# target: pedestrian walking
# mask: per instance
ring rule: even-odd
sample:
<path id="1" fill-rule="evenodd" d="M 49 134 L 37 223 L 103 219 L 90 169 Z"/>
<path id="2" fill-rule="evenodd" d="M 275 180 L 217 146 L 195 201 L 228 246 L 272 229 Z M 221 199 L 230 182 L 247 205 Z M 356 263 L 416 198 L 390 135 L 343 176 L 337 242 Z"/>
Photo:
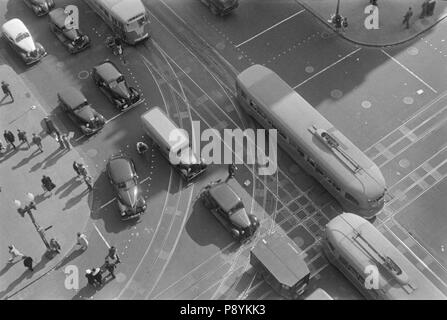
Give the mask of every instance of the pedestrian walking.
<path id="1" fill-rule="evenodd" d="M 228 176 L 226 180 L 224 181 L 227 182 L 235 176 L 236 167 L 233 163 L 228 166 Z"/>
<path id="2" fill-rule="evenodd" d="M 9 88 L 9 84 L 7 82 L 3 81 L 1 83 L 1 87 L 4 94 L 4 97 L 9 96 L 11 98 L 12 102 L 14 102 L 14 98 Z"/>
<path id="3" fill-rule="evenodd" d="M 7 130 L 4 130 L 4 134 L 3 135 L 6 141 L 15 149 L 16 149 L 15 143 L 14 145 L 15 139 L 14 135 L 11 131 Z"/>
<path id="4" fill-rule="evenodd" d="M 88 282 L 89 285 L 94 286 L 95 286 L 95 278 L 93 276 L 92 271 L 91 269 L 87 269 L 85 272 L 85 277 L 87 278 Z"/>
<path id="5" fill-rule="evenodd" d="M 80 169 L 79 165 L 81 165 L 75 161 L 74 161 L 72 166 L 77 175 L 77 177 L 78 179 L 81 175 Z"/>
<path id="6" fill-rule="evenodd" d="M 116 248 L 113 246 L 111 246 L 109 250 L 108 254 L 105 258 L 105 260 L 108 260 L 109 258 L 116 264 L 120 263 L 121 262 L 119 256 L 118 256 Z"/>
<path id="7" fill-rule="evenodd" d="M 404 24 L 407 26 L 404 28 L 409 29 L 409 23 L 411 16 L 412 18 L 413 12 L 411 7 L 409 7 L 409 9 L 404 16 L 404 19 L 402 24 Z"/>
<path id="8" fill-rule="evenodd" d="M 428 16 L 428 12 L 429 0 L 425 0 L 422 4 L 422 10 L 420 16 L 418 17 L 422 19 L 426 16 Z"/>
<path id="9" fill-rule="evenodd" d="M 51 251 L 58 252 L 56 253 L 60 253 L 61 247 L 57 240 L 53 238 L 52 238 L 49 243 Z"/>
<path id="10" fill-rule="evenodd" d="M 88 175 L 84 175 L 86 176 L 83 176 L 85 184 L 86 184 L 89 191 L 93 190 L 92 177 Z"/>
<path id="11" fill-rule="evenodd" d="M 68 148 L 68 150 L 71 150 L 71 145 L 68 137 L 67 134 L 63 134 L 62 136 L 61 134 L 61 139 L 65 145 L 66 148 Z"/>
<path id="12" fill-rule="evenodd" d="M 79 247 L 83 250 L 86 250 L 88 247 L 88 243 L 89 245 L 86 235 L 80 232 L 78 232 L 77 235 L 77 244 L 81 246 Z"/>
<path id="13" fill-rule="evenodd" d="M 60 148 L 59 146 L 59 149 L 62 150 L 66 149 L 66 147 L 64 142 L 61 137 L 60 135 L 59 139 L 56 135 L 56 139 L 59 144 Z"/>
<path id="14" fill-rule="evenodd" d="M 9 245 L 8 247 L 10 255 L 11 253 L 11 258 L 7 261 L 12 262 L 16 257 L 20 257 L 23 258 L 24 256 L 21 252 L 12 245 Z"/>
<path id="15" fill-rule="evenodd" d="M 109 276 L 112 276 L 112 278 L 116 278 L 115 274 L 114 272 L 116 267 L 116 263 L 110 261 L 108 257 L 105 262 L 104 267 L 109 273 L 108 277 Z"/>
<path id="16" fill-rule="evenodd" d="M 57 186 L 52 182 L 51 178 L 45 175 L 44 174 L 41 180 L 43 189 L 44 189 L 44 192 L 50 192 Z"/>
<path id="17" fill-rule="evenodd" d="M 25 258 L 24 256 L 23 262 L 24 266 L 28 268 L 28 270 L 33 271 L 33 259 L 31 257 L 27 256 Z"/>
<path id="18" fill-rule="evenodd" d="M 41 140 L 40 136 L 39 136 L 34 133 L 32 135 L 32 142 L 37 145 L 37 146 L 42 153 L 43 151 L 43 149 Z"/>
<path id="19" fill-rule="evenodd" d="M 97 284 L 102 285 L 103 281 L 102 277 L 102 273 L 100 268 L 92 268 L 92 275 L 96 283 L 99 283 Z"/>
<path id="20" fill-rule="evenodd" d="M 52 120 L 47 117 L 43 117 L 45 118 L 43 119 L 46 126 L 46 131 L 49 135 L 53 136 L 53 132 L 55 134 L 55 138 L 58 142 L 60 138 L 60 133 L 54 124 Z"/>
<path id="21" fill-rule="evenodd" d="M 19 141 L 21 141 L 21 143 L 26 143 L 28 147 L 29 150 L 30 146 L 30 145 L 25 131 L 21 131 L 20 129 L 17 129 L 18 133 L 17 134 Z"/>

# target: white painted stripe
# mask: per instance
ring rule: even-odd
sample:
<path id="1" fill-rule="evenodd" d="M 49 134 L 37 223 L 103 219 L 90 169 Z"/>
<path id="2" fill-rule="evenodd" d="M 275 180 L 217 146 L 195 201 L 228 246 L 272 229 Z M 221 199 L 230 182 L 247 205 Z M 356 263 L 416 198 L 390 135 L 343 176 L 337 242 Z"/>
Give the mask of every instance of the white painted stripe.
<path id="1" fill-rule="evenodd" d="M 116 200 L 116 198 L 114 198 L 112 199 L 106 203 L 101 206 L 100 209 L 102 209 L 110 204 Z"/>
<path id="2" fill-rule="evenodd" d="M 361 48 L 357 48 L 357 49 L 343 57 L 338 60 L 320 71 L 316 73 L 304 81 L 293 87 L 293 89 L 295 89 L 300 86 L 317 76 L 326 71 L 337 64 L 345 59 L 361 50 Z"/>
<path id="3" fill-rule="evenodd" d="M 266 29 L 262 31 L 250 38 L 235 46 L 237 48 L 242 45 L 250 41 L 268 31 L 282 23 L 305 11 L 305 9 L 301 9 L 303 10 L 299 11 L 287 18 Z"/>
<path id="4" fill-rule="evenodd" d="M 437 91 L 429 85 L 412 71 L 405 66 L 392 56 L 386 52 L 382 49 L 380 50 L 388 57 L 395 62 L 412 75 L 427 87 L 435 93 L 437 93 Z"/>
<path id="5" fill-rule="evenodd" d="M 95 224 L 93 222 L 93 225 L 95 229 L 98 233 L 108 248 L 110 248 L 110 245 L 109 244 L 104 237 Z"/>

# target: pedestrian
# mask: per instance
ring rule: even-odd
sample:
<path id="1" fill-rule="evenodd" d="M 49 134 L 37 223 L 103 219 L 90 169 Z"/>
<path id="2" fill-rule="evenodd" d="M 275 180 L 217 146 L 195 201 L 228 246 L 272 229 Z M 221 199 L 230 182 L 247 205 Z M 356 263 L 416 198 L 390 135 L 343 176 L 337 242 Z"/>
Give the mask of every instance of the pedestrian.
<path id="1" fill-rule="evenodd" d="M 113 246 L 111 246 L 109 250 L 108 254 L 105 258 L 107 261 L 110 258 L 116 264 L 121 262 L 119 256 L 118 256 L 116 248 Z"/>
<path id="2" fill-rule="evenodd" d="M 370 0 L 370 4 L 374 5 L 372 6 L 377 6 L 377 0 Z"/>
<path id="3" fill-rule="evenodd" d="M 15 143 L 14 145 L 15 139 L 14 135 L 11 131 L 7 130 L 4 130 L 4 134 L 3 135 L 6 141 L 15 149 L 16 149 Z"/>
<path id="4" fill-rule="evenodd" d="M 228 176 L 226 180 L 224 181 L 227 182 L 235 176 L 235 173 L 236 167 L 233 163 L 228 166 Z"/>
<path id="5" fill-rule="evenodd" d="M 31 257 L 27 256 L 25 256 L 23 260 L 23 262 L 24 266 L 28 268 L 28 270 L 33 271 L 33 259 Z"/>
<path id="6" fill-rule="evenodd" d="M 97 284 L 102 285 L 103 282 L 101 269 L 99 268 L 92 268 L 92 275 L 96 283 L 99 283 Z"/>
<path id="7" fill-rule="evenodd" d="M 88 243 L 89 245 L 86 235 L 80 232 L 78 232 L 77 235 L 77 244 L 81 246 L 79 247 L 83 250 L 86 250 L 88 247 Z"/>
<path id="8" fill-rule="evenodd" d="M 95 286 L 95 278 L 93 276 L 92 271 L 91 269 L 87 269 L 85 273 L 85 277 L 87 278 L 88 282 L 89 285 L 94 286 Z"/>
<path id="9" fill-rule="evenodd" d="M 8 247 L 10 255 L 11 253 L 11 258 L 7 261 L 12 262 L 17 257 L 22 257 L 23 260 L 24 255 L 17 249 L 12 245 L 9 245 Z"/>
<path id="10" fill-rule="evenodd" d="M 34 133 L 32 135 L 32 142 L 37 145 L 37 146 L 42 153 L 43 151 L 43 149 L 41 140 L 40 136 L 39 136 Z"/>
<path id="11" fill-rule="evenodd" d="M 407 26 L 404 28 L 409 29 L 409 24 L 410 18 L 411 18 L 413 14 L 412 7 L 409 7 L 409 9 L 404 16 L 404 19 L 402 24 L 404 24 Z"/>
<path id="12" fill-rule="evenodd" d="M 3 152 L 4 147 L 1 141 L 0 142 L 0 152 L 4 153 Z"/>
<path id="13" fill-rule="evenodd" d="M 41 180 L 43 189 L 44 189 L 44 192 L 50 192 L 56 187 L 54 183 L 52 182 L 51 178 L 45 175 L 44 174 Z"/>
<path id="14" fill-rule="evenodd" d="M 70 151 L 71 149 L 71 145 L 68 137 L 67 134 L 63 134 L 62 136 L 61 134 L 61 139 L 65 145 L 67 149 L 68 148 Z"/>
<path id="15" fill-rule="evenodd" d="M 93 190 L 92 179 L 92 177 L 88 175 L 84 175 L 86 176 L 83 176 L 85 184 L 86 183 L 88 190 L 91 190 L 89 191 Z"/>
<path id="16" fill-rule="evenodd" d="M 122 43 L 122 39 L 121 41 L 120 37 L 116 36 L 114 42 L 114 43 L 116 50 L 116 54 L 121 55 L 123 54 Z"/>
<path id="17" fill-rule="evenodd" d="M 422 4 L 422 10 L 420 15 L 419 18 L 421 18 L 421 19 L 428 15 L 428 12 L 429 0 L 425 0 Z"/>
<path id="18" fill-rule="evenodd" d="M 7 82 L 3 81 L 1 83 L 1 87 L 4 94 L 4 97 L 9 96 L 11 98 L 12 102 L 14 102 L 14 98 L 9 88 L 9 84 Z"/>
<path id="19" fill-rule="evenodd" d="M 116 267 L 116 263 L 111 262 L 108 257 L 105 262 L 104 267 L 109 273 L 112 277 L 112 278 L 116 278 L 114 271 Z"/>
<path id="20" fill-rule="evenodd" d="M 57 240 L 53 238 L 52 238 L 49 243 L 51 251 L 58 252 L 56 253 L 60 253 L 61 247 Z"/>
<path id="21" fill-rule="evenodd" d="M 77 175 L 76 179 L 77 177 L 78 179 L 81 175 L 80 169 L 79 165 L 81 165 L 75 161 L 74 161 L 72 166 Z"/>
<path id="22" fill-rule="evenodd" d="M 44 117 L 44 122 L 46 125 L 47 130 L 46 131 L 49 135 L 53 135 L 54 132 L 56 136 L 56 140 L 59 140 L 60 136 L 60 133 L 54 124 L 52 120 L 47 117 Z"/>
<path id="23" fill-rule="evenodd" d="M 79 172 L 80 172 L 80 176 L 81 174 L 84 178 L 85 177 L 89 174 L 88 173 L 87 169 L 85 165 L 81 163 L 77 163 Z"/>
<path id="24" fill-rule="evenodd" d="M 21 131 L 20 129 L 17 129 L 18 133 L 17 133 L 19 141 L 21 141 L 21 143 L 26 143 L 28 147 L 29 150 L 30 146 L 30 145 L 25 131 Z"/>
<path id="25" fill-rule="evenodd" d="M 66 149 L 65 143 L 64 142 L 60 136 L 58 138 L 56 135 L 56 140 L 57 140 L 60 146 L 59 149 L 62 150 Z"/>

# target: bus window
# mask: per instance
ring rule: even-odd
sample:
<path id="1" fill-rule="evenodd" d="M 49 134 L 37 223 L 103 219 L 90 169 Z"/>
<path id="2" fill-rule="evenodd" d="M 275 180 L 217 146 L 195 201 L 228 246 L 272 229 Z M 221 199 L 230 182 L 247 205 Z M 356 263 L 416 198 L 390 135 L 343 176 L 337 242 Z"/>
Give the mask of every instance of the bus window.
<path id="1" fill-rule="evenodd" d="M 348 193 L 345 193 L 345 198 L 353 203 L 357 205 L 359 205 L 359 203 L 353 196 Z"/>
<path id="2" fill-rule="evenodd" d="M 317 172 L 321 175 L 326 176 L 324 172 L 320 167 L 316 165 L 315 168 Z"/>
<path id="3" fill-rule="evenodd" d="M 302 153 L 301 149 L 296 146 L 295 147 L 297 151 L 300 155 L 300 156 L 304 157 L 305 156 L 303 152 Z"/>
<path id="4" fill-rule="evenodd" d="M 283 139 L 287 141 L 288 140 L 284 133 L 283 133 L 279 130 L 277 130 L 279 134 Z"/>
<path id="5" fill-rule="evenodd" d="M 331 251 L 335 251 L 335 249 L 329 240 L 328 239 L 327 243 Z"/>

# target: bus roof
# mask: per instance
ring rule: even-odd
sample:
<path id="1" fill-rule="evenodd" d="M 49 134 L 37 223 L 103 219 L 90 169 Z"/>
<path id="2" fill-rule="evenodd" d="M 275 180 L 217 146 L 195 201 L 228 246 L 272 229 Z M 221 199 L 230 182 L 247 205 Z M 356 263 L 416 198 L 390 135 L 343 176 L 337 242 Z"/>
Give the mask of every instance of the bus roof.
<path id="1" fill-rule="evenodd" d="M 338 181 L 342 181 L 346 189 L 356 190 L 374 197 L 382 195 L 385 188 L 385 180 L 379 168 L 360 150 L 348 139 L 275 73 L 266 67 L 259 65 L 253 65 L 237 76 L 238 85 L 246 90 L 256 99 L 262 103 L 261 108 L 282 125 L 284 129 L 293 134 L 299 146 L 306 146 L 304 151 L 312 158 L 317 158 L 324 168 L 330 171 L 329 174 L 335 177 Z M 321 141 L 308 130 L 313 126 L 326 131 L 337 140 L 342 150 L 358 163 L 365 170 L 353 171 Z"/>
<path id="2" fill-rule="evenodd" d="M 141 0 L 96 0 L 111 11 L 116 17 L 122 19 L 123 22 L 127 22 L 133 18 L 145 12 L 145 8 Z"/>
<path id="3" fill-rule="evenodd" d="M 309 275 L 310 272 L 306 264 L 290 242 L 291 241 L 285 239 L 285 237 L 275 233 L 261 239 L 251 251 L 251 252 L 265 267 L 276 280 L 282 284 L 292 287 L 305 277 Z"/>
<path id="4" fill-rule="evenodd" d="M 414 300 L 422 300 L 429 299 L 431 300 L 446 299 L 443 293 L 414 266 L 392 243 L 369 222 L 365 219 L 357 215 L 350 213 L 344 213 L 330 220 L 326 227 L 326 235 L 330 242 L 343 257 L 348 260 L 350 264 L 362 274 L 367 266 L 376 265 L 379 271 L 379 289 L 383 291 L 385 295 L 391 299 Z M 403 285 L 383 267 L 378 264 L 376 259 L 377 255 L 374 254 L 371 247 L 385 257 L 389 257 L 408 275 L 410 285 L 417 289 L 405 288 L 409 285 Z M 365 245 L 361 245 L 353 238 L 359 234 L 372 246 Z"/>
<path id="5" fill-rule="evenodd" d="M 177 126 L 159 107 L 155 107 L 150 110 L 142 115 L 141 118 L 143 123 L 152 133 L 157 135 L 156 139 L 161 140 L 157 143 L 162 147 L 169 146 L 170 150 L 173 146 L 178 147 L 176 142 L 169 139 L 170 134 L 175 130 L 179 130 Z M 187 136 L 183 136 L 184 139 L 188 141 L 185 145 L 189 145 L 189 140 Z M 181 129 L 178 134 L 183 134 Z M 162 142 L 163 146 L 160 145 Z M 152 139 L 155 137 L 151 137 Z"/>

